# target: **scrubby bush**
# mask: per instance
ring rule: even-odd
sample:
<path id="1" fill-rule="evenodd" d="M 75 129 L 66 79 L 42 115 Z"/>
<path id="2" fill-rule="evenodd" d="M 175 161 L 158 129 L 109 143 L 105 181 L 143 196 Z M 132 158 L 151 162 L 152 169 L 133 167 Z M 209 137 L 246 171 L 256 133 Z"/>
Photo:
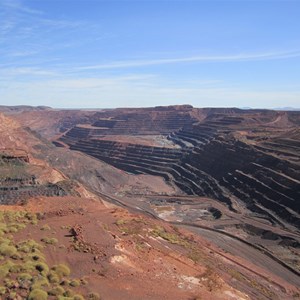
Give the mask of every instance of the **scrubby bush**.
<path id="1" fill-rule="evenodd" d="M 31 291 L 28 297 L 28 300 L 47 300 L 48 296 L 47 292 L 43 291 L 45 290 L 37 289 L 35 289 Z"/>
<path id="2" fill-rule="evenodd" d="M 63 295 L 65 291 L 62 287 L 58 286 L 53 288 L 48 292 L 49 295 L 56 296 Z"/>
<path id="3" fill-rule="evenodd" d="M 48 279 L 44 277 L 36 277 L 35 279 L 34 277 L 34 282 L 31 287 L 31 290 L 40 289 L 44 287 L 49 287 L 50 284 L 49 283 Z"/>
<path id="4" fill-rule="evenodd" d="M 49 282 L 52 283 L 58 283 L 60 282 L 60 278 L 54 271 L 50 271 L 47 277 L 48 277 Z"/>
<path id="5" fill-rule="evenodd" d="M 66 277 L 64 276 L 68 276 L 70 275 L 70 271 L 69 267 L 63 264 L 59 264 L 54 266 L 50 269 L 54 272 L 61 278 Z"/>
<path id="6" fill-rule="evenodd" d="M 43 248 L 44 247 L 35 241 L 31 239 L 23 241 L 19 243 L 18 242 L 17 248 L 18 246 L 18 251 L 26 253 L 34 253 L 38 252 L 43 249 Z"/>
<path id="7" fill-rule="evenodd" d="M 100 295 L 97 293 L 91 292 L 93 293 L 89 293 L 88 295 L 88 299 L 91 300 L 101 300 Z"/>
<path id="8" fill-rule="evenodd" d="M 73 287 L 77 287 L 80 286 L 80 281 L 77 279 L 73 279 L 75 280 L 70 280 L 72 281 L 68 284 Z"/>
<path id="9" fill-rule="evenodd" d="M 30 260 L 26 261 L 26 262 L 22 264 L 22 272 L 30 272 L 30 273 L 34 271 L 35 269 L 36 271 L 36 266 L 35 262 L 33 262 Z"/>
<path id="10" fill-rule="evenodd" d="M 4 295 L 6 292 L 6 287 L 0 286 L 0 296 Z"/>
<path id="11" fill-rule="evenodd" d="M 38 270 L 42 275 L 46 276 L 48 274 L 49 270 L 49 269 L 48 265 L 42 262 L 37 262 L 35 266 L 36 270 Z"/>
<path id="12" fill-rule="evenodd" d="M 73 298 L 73 300 L 84 300 L 84 297 L 81 295 L 75 295 Z"/>
<path id="13" fill-rule="evenodd" d="M 26 256 L 25 261 L 32 261 L 39 262 L 43 262 L 45 261 L 45 257 L 41 254 L 30 254 Z"/>
<path id="14" fill-rule="evenodd" d="M 22 264 L 14 264 L 9 270 L 9 272 L 14 273 L 18 273 L 22 271 L 23 269 Z"/>
<path id="15" fill-rule="evenodd" d="M 14 263 L 10 261 L 6 261 L 4 264 L 0 265 L 0 278 L 6 278 L 8 276 L 10 268 L 15 265 L 14 264 Z"/>
<path id="16" fill-rule="evenodd" d="M 73 300 L 73 297 L 62 296 L 58 296 L 57 300 Z"/>
<path id="17" fill-rule="evenodd" d="M 9 224 L 9 226 L 8 226 L 6 231 L 8 232 L 6 233 L 16 233 L 21 230 L 27 227 L 26 226 L 25 224 L 17 223 L 12 223 L 14 224 Z"/>
<path id="18" fill-rule="evenodd" d="M 73 293 L 74 294 L 72 290 L 69 289 L 65 291 L 63 296 L 68 297 L 73 297 Z"/>
<path id="19" fill-rule="evenodd" d="M 6 243 L 0 245 L 0 254 L 4 256 L 11 256 L 17 253 L 17 250 L 15 246 L 6 244 Z"/>

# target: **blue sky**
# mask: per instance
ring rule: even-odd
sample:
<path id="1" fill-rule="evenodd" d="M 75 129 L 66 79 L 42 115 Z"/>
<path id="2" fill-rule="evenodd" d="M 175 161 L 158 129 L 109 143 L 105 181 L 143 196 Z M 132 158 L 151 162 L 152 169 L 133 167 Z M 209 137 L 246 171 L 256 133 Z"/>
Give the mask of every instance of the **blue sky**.
<path id="1" fill-rule="evenodd" d="M 0 0 L 0 105 L 46 105 L 54 107 L 95 108 L 147 106 L 183 104 L 187 103 L 197 107 L 293 107 L 300 107 L 300 1 L 212 1 L 159 1 L 41 0 Z"/>

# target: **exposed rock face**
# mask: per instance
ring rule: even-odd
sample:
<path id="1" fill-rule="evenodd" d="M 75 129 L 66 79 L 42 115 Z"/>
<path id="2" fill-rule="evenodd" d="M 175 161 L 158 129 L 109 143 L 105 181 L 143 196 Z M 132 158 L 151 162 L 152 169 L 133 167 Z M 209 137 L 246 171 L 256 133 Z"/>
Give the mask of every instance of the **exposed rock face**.
<path id="1" fill-rule="evenodd" d="M 22 128 L 20 124 L 12 119 L 0 114 L 0 166 L 1 170 L 0 177 L 0 204 L 13 204 L 26 202 L 29 198 L 43 196 L 50 197 L 77 194 L 71 190 L 75 189 L 59 172 L 51 168 L 46 162 L 35 159 L 32 155 L 35 151 L 33 147 L 35 139 L 30 133 Z"/>
<path id="2" fill-rule="evenodd" d="M 163 177 L 167 181 L 175 183 L 182 191 L 189 195 L 207 196 L 220 201 L 226 203 L 231 210 L 236 210 L 236 203 L 242 203 L 251 211 L 258 216 L 262 216 L 274 224 L 280 224 L 287 223 L 300 229 L 300 211 L 299 207 L 300 191 L 300 178 L 299 159 L 300 147 L 298 122 L 300 113 L 291 113 L 260 110 L 248 111 L 233 109 L 208 109 L 204 110 L 207 116 L 204 120 L 197 122 L 188 109 L 183 111 L 175 110 L 163 111 L 163 115 L 154 110 L 150 112 L 146 110 L 147 118 L 143 114 L 112 112 L 113 117 L 94 121 L 91 126 L 76 125 L 55 143 L 59 146 L 68 145 L 70 149 L 80 151 L 99 159 L 128 172 L 136 174 L 149 174 Z M 139 135 L 153 133 L 159 130 L 178 147 L 171 148 L 141 145 L 100 139 L 103 135 L 118 134 L 128 135 L 132 132 Z M 149 117 L 155 114 L 155 118 Z"/>

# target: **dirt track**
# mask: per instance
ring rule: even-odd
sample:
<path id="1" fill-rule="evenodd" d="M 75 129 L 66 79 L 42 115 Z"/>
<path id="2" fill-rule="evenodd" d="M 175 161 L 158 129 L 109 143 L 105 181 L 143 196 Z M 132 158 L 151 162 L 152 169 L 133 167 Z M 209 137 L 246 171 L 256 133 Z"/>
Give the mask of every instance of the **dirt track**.
<path id="1" fill-rule="evenodd" d="M 238 240 L 217 232 L 210 231 L 205 229 L 188 226 L 183 226 L 191 231 L 198 234 L 203 237 L 212 242 L 218 246 L 222 249 L 232 254 L 243 258 L 254 264 L 271 272 L 277 276 L 297 286 L 300 286 L 300 277 L 295 274 L 269 257 L 265 255 L 261 252 L 245 244 Z"/>

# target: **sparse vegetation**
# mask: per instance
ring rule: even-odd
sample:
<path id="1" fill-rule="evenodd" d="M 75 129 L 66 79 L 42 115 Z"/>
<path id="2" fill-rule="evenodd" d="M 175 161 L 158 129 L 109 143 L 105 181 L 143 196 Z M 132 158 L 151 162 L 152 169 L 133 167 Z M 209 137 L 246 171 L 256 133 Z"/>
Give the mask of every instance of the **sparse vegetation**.
<path id="1" fill-rule="evenodd" d="M 6 292 L 6 287 L 0 286 L 0 296 L 4 295 Z"/>
<path id="2" fill-rule="evenodd" d="M 80 280 L 76 279 L 72 280 L 70 280 L 72 281 L 68 284 L 73 287 L 77 287 L 80 286 Z"/>
<path id="3" fill-rule="evenodd" d="M 171 233 L 167 232 L 164 228 L 160 226 L 156 226 L 151 232 L 151 234 L 155 237 L 160 237 L 169 242 L 173 244 L 175 244 L 187 247 L 188 245 L 188 241 L 187 241 L 180 236 L 177 232 L 175 233 Z"/>
<path id="4" fill-rule="evenodd" d="M 54 296 L 63 295 L 65 291 L 61 286 L 57 286 L 53 288 L 47 293 L 50 295 Z"/>
<path id="5" fill-rule="evenodd" d="M 47 231 L 51 230 L 51 227 L 47 224 L 44 225 L 39 229 L 43 231 Z"/>
<path id="6" fill-rule="evenodd" d="M 84 300 L 83 296 L 79 295 L 74 295 L 73 300 Z"/>
<path id="7" fill-rule="evenodd" d="M 37 289 L 35 289 L 31 291 L 29 295 L 28 300 L 47 300 L 48 296 L 47 292 L 43 291 L 45 290 Z"/>
<path id="8" fill-rule="evenodd" d="M 88 294 L 88 299 L 91 300 L 101 300 L 101 298 L 99 294 L 97 293 L 92 293 L 94 292 Z"/>
<path id="9" fill-rule="evenodd" d="M 0 247 L 0 254 L 4 256 L 14 256 L 12 255 L 16 254 L 17 250 L 15 246 L 6 244 L 1 244 Z"/>
<path id="10" fill-rule="evenodd" d="M 54 272 L 61 280 L 64 277 L 66 277 L 70 275 L 70 271 L 69 267 L 64 264 L 60 264 L 56 265 L 51 268 L 52 272 Z"/>
<path id="11" fill-rule="evenodd" d="M 77 293 L 75 298 L 72 288 L 77 287 L 84 283 L 78 279 L 69 280 L 70 270 L 68 266 L 63 264 L 59 264 L 49 267 L 46 261 L 43 251 L 44 247 L 39 243 L 32 239 L 22 240 L 16 243 L 14 240 L 14 234 L 24 229 L 27 225 L 31 225 L 37 223 L 38 219 L 35 214 L 24 212 L 0 212 L 0 299 L 17 299 L 22 298 L 30 300 L 39 300 L 48 299 L 48 296 L 59 299 L 81 300 L 85 298 Z M 46 244 L 56 245 L 58 239 L 45 237 L 41 240 Z M 45 225 L 40 228 L 42 231 L 49 230 L 51 226 Z M 66 291 L 62 286 L 63 281 L 66 282 L 66 286 L 71 287 Z"/>

